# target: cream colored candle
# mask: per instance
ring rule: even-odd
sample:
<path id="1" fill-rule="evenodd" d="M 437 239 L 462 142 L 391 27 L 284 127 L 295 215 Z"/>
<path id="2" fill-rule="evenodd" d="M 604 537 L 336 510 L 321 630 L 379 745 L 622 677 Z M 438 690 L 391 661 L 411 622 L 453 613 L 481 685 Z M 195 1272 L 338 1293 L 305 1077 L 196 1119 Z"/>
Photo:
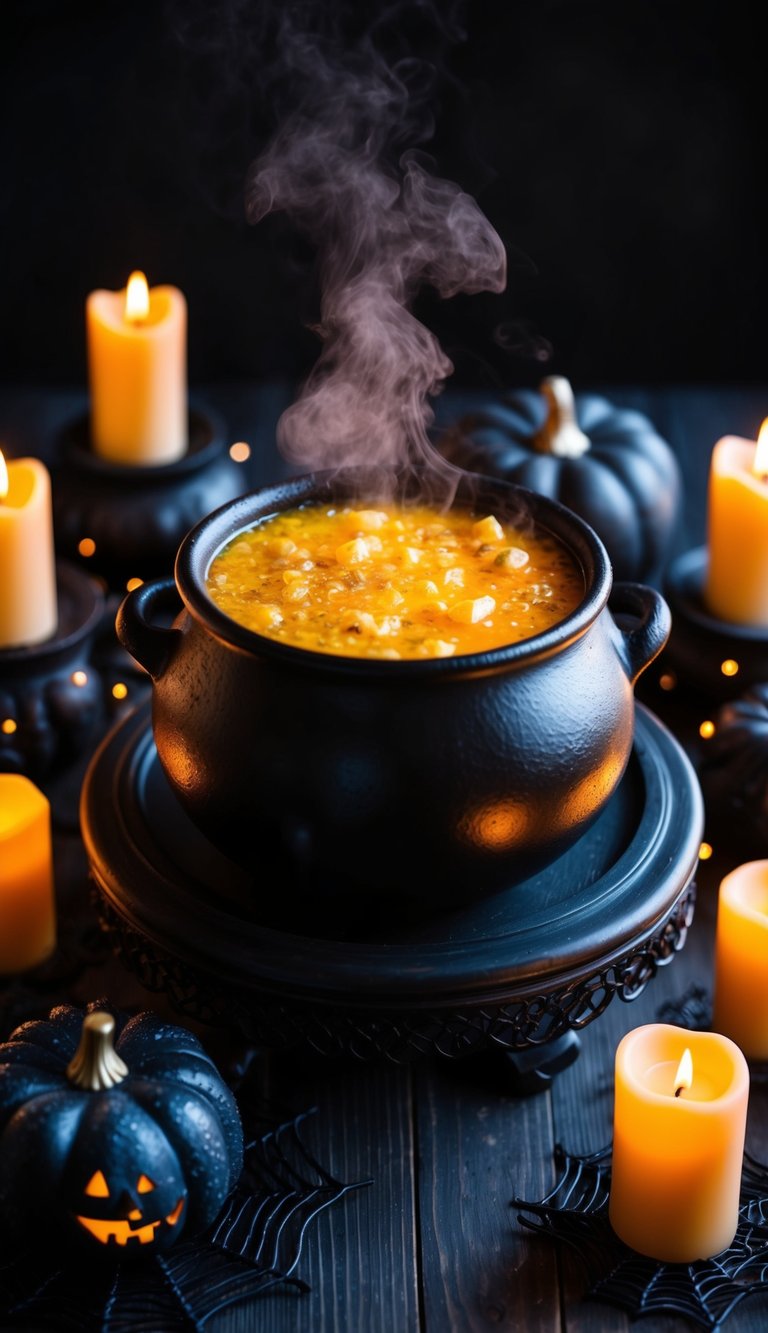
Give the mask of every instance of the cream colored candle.
<path id="1" fill-rule="evenodd" d="M 0 975 L 22 972 L 42 962 L 54 949 L 56 935 L 49 804 L 42 792 L 23 775 L 0 773 Z"/>
<path id="2" fill-rule="evenodd" d="M 768 627 L 768 438 L 767 423 L 763 423 L 758 442 L 731 436 L 720 439 L 713 450 L 710 468 L 708 498 L 708 568 L 704 598 L 711 613 L 718 618 L 733 623 Z"/>
<path id="3" fill-rule="evenodd" d="M 38 644 L 51 637 L 57 628 L 57 597 L 50 476 L 42 461 L 31 458 L 12 460 L 6 465 L 0 452 L 0 649 Z"/>
<path id="4" fill-rule="evenodd" d="M 123 292 L 96 290 L 87 297 L 86 312 L 92 446 L 99 455 L 121 464 L 167 464 L 179 458 L 187 450 L 187 425 L 186 348 L 187 310 L 185 297 L 175 286 L 148 287 L 143 273 L 134 273 Z"/>
<path id="5" fill-rule="evenodd" d="M 747 863 L 735 869 L 722 880 L 719 890 L 715 954 L 715 978 L 713 1028 L 734 1040 L 748 1058 L 768 1060 L 768 859 Z"/>
<path id="6" fill-rule="evenodd" d="M 609 1210 L 611 1225 L 623 1241 L 638 1252 L 663 1261 L 686 1263 L 718 1254 L 733 1241 L 737 1224 L 750 1075 L 744 1056 L 734 1042 L 717 1033 L 689 1031 L 669 1025 L 651 1024 L 633 1030 L 620 1041 L 616 1054 L 613 1158 Z M 680 1065 L 687 1050 L 691 1056 L 688 1071 Z"/>

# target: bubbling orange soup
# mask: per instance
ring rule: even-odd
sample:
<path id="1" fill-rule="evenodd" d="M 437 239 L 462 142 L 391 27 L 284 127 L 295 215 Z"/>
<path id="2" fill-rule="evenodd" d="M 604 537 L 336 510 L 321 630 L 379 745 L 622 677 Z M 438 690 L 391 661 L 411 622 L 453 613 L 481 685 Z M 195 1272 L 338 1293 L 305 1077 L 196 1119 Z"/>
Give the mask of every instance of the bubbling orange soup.
<path id="1" fill-rule="evenodd" d="M 463 509 L 442 512 L 423 505 L 362 508 L 310 504 L 275 515 L 239 535 L 213 559 L 207 579 L 207 592 L 218 607 L 238 623 L 265 636 L 309 650 L 338 655 L 396 660 L 443 657 L 480 652 L 528 638 L 563 620 L 581 601 L 585 592 L 582 572 L 566 548 L 548 534 L 523 532 L 490 514 L 479 516 Z"/>

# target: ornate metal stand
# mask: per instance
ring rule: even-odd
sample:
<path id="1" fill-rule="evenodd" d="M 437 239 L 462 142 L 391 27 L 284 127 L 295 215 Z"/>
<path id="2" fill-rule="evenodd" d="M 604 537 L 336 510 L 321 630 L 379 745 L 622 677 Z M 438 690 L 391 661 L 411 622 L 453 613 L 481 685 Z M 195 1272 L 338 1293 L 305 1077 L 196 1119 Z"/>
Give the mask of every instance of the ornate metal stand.
<path id="1" fill-rule="evenodd" d="M 551 1044 L 598 1018 L 614 996 L 631 1001 L 684 944 L 694 907 L 694 876 L 704 817 L 694 772 L 676 741 L 647 710 L 638 707 L 635 749 L 627 772 L 609 806 L 576 847 L 539 874 L 473 906 L 395 928 L 387 916 L 386 901 L 377 901 L 360 885 L 358 915 L 335 918 L 295 897 L 288 867 L 272 862 L 265 846 L 263 873 L 254 879 L 221 856 L 183 814 L 159 768 L 146 704 L 111 734 L 89 768 L 83 791 L 82 828 L 102 921 L 117 954 L 149 990 L 163 991 L 180 1013 L 203 1022 L 229 1026 L 255 1046 L 307 1046 L 323 1055 L 402 1060 L 424 1053 L 456 1058 L 488 1051 L 541 1052 L 541 1060 L 523 1073 L 539 1088 L 553 1073 Z"/>

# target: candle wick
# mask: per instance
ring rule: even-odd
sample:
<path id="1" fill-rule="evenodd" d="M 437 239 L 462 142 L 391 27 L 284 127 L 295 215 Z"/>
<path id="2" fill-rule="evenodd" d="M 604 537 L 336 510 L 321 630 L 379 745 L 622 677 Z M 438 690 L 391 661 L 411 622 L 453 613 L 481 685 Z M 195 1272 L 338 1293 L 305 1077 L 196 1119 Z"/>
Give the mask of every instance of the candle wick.
<path id="1" fill-rule="evenodd" d="M 683 1090 L 684 1086 L 685 1085 L 681 1085 L 675 1089 L 674 1097 L 679 1098 Z"/>

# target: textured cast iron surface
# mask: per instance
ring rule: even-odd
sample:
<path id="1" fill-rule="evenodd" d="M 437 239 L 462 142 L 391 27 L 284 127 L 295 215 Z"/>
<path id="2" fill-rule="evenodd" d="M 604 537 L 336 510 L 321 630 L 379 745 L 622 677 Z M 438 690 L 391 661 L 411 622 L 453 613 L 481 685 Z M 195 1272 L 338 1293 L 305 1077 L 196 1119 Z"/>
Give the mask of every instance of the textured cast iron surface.
<path id="1" fill-rule="evenodd" d="M 190 822 L 170 791 L 158 763 L 146 704 L 109 736 L 87 773 L 82 806 L 83 833 L 103 918 L 121 957 L 150 989 L 164 990 L 182 1014 L 238 1027 L 250 1041 L 277 1046 L 307 1043 L 323 1053 L 402 1058 L 424 1051 L 456 1057 L 492 1045 L 516 1050 L 543 1043 L 596 1017 L 615 995 L 631 1000 L 684 943 L 694 904 L 693 876 L 702 829 L 701 798 L 693 770 L 676 741 L 652 714 L 638 705 L 633 757 L 613 800 L 580 842 L 538 875 L 460 911 L 394 921 L 386 896 L 377 898 L 361 884 L 356 897 L 335 914 L 291 897 L 289 876 L 265 846 L 262 872 L 252 878 L 221 856 Z"/>
<path id="2" fill-rule="evenodd" d="M 556 1144 L 555 1162 L 560 1174 L 554 1189 L 540 1203 L 514 1198 L 511 1205 L 519 1210 L 518 1219 L 525 1226 L 572 1246 L 583 1263 L 590 1297 L 627 1311 L 631 1318 L 653 1314 L 682 1315 L 700 1328 L 718 1330 L 739 1303 L 751 1294 L 768 1291 L 768 1168 L 746 1154 L 743 1168 L 738 1230 L 731 1245 L 716 1257 L 687 1264 L 664 1263 L 638 1254 L 617 1237 L 608 1219 L 612 1149 L 608 1147 L 586 1157 L 572 1155 Z"/>
<path id="3" fill-rule="evenodd" d="M 611 585 L 611 570 L 602 542 L 575 514 L 541 496 L 497 480 L 463 477 L 455 501 L 479 512 L 526 516 L 566 546 L 584 573 L 585 595 L 573 613 L 540 635 L 491 651 L 437 659 L 382 661 L 314 652 L 270 639 L 238 625 L 216 607 L 204 589 L 210 561 L 227 540 L 267 515 L 311 501 L 335 504 L 377 496 L 376 479 L 367 468 L 346 473 L 309 475 L 245 496 L 204 519 L 184 540 L 176 562 L 180 617 L 171 631 L 153 625 L 153 612 L 169 591 L 161 583 L 132 591 L 117 616 L 118 635 L 154 678 L 153 723 L 159 759 L 182 805 L 207 836 L 241 864 L 260 869 L 264 842 L 281 844 L 294 865 L 331 871 L 326 895 L 360 878 L 392 895 L 400 886 L 434 908 L 494 890 L 548 862 L 577 838 L 606 803 L 620 779 L 632 747 L 632 683 L 665 642 L 669 628 L 668 610 L 657 592 L 639 585 Z"/>

